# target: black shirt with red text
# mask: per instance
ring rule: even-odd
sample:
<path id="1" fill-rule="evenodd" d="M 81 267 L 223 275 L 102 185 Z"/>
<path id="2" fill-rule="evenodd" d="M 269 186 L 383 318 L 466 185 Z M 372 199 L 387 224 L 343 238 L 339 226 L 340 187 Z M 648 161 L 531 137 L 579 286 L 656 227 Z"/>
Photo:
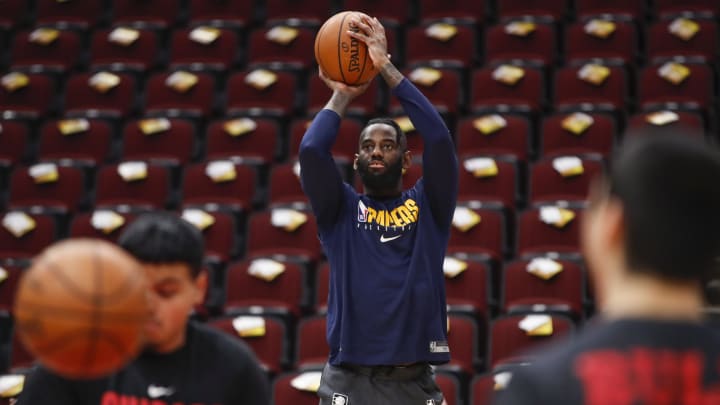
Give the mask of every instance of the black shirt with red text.
<path id="1" fill-rule="evenodd" d="M 531 365 L 515 369 L 506 388 L 495 393 L 494 405 L 548 404 L 589 405 L 720 405 L 720 336 L 717 331 L 698 324 L 683 322 L 626 319 L 606 322 L 601 321 L 590 325 L 570 343 L 561 344 L 534 359 Z"/>
<path id="2" fill-rule="evenodd" d="M 16 405 L 241 405 L 266 405 L 270 403 L 267 377 L 260 367 L 251 350 L 242 342 L 202 325 L 190 323 L 187 329 L 187 339 L 183 347 L 169 354 L 144 353 L 126 367 L 109 377 L 96 380 L 69 380 L 58 376 L 41 367 L 34 370 L 28 378 Z"/>

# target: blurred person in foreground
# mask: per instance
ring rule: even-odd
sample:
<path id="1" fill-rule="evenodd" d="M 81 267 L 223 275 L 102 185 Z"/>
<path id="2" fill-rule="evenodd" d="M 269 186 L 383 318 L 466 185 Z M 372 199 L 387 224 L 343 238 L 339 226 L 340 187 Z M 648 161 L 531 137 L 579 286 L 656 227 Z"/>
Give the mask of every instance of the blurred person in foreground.
<path id="1" fill-rule="evenodd" d="M 514 369 L 505 389 L 497 392 L 494 400 L 496 405 L 543 404 L 630 405 L 651 404 L 720 405 L 720 339 L 717 332 L 703 325 L 702 312 L 704 305 L 702 283 L 715 264 L 720 248 L 720 151 L 701 140 L 681 133 L 647 133 L 642 136 L 630 136 L 614 158 L 608 175 L 596 182 L 590 193 L 590 205 L 585 214 L 582 231 L 583 252 L 594 284 L 598 315 L 570 342 L 549 348 L 534 358 L 529 366 Z"/>

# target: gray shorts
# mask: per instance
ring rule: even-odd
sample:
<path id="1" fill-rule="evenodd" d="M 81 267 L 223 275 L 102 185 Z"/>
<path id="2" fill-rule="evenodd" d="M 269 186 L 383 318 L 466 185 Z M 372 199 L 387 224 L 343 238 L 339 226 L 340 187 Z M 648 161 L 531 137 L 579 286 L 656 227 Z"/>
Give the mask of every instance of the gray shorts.
<path id="1" fill-rule="evenodd" d="M 327 363 L 324 368 L 318 393 L 321 405 L 441 405 L 443 401 L 443 395 L 435 382 L 433 368 L 428 364 L 418 364 L 404 367 L 390 366 L 375 366 L 371 367 L 350 365 L 334 366 Z"/>

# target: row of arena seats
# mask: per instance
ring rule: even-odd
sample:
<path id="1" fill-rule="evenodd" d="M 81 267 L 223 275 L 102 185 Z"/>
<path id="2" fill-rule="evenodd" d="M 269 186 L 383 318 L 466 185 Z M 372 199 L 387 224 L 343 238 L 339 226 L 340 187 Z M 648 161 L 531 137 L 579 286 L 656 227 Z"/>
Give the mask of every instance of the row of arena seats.
<path id="1" fill-rule="evenodd" d="M 73 74 L 61 87 L 50 74 L 13 72 L 3 75 L 0 90 L 0 107 L 5 118 L 33 119 L 56 116 L 108 118 L 116 120 L 129 117 L 171 115 L 199 120 L 229 116 L 271 116 L 286 119 L 305 116 L 321 109 L 329 98 L 329 90 L 314 73 L 307 81 L 299 80 L 297 75 L 285 70 L 257 69 L 232 73 L 227 80 L 217 80 L 211 73 L 180 70 L 154 73 L 143 82 L 130 74 L 103 72 Z M 467 77 L 453 69 L 420 67 L 404 72 L 427 96 L 440 112 L 449 119 L 465 116 L 469 113 L 516 112 L 535 118 L 542 114 L 580 110 L 611 112 L 620 120 L 637 111 L 652 111 L 664 108 L 701 112 L 706 123 L 712 121 L 717 111 L 717 81 L 712 67 L 708 64 L 668 62 L 642 68 L 635 77 L 622 68 L 591 64 L 575 67 L 557 68 L 549 78 L 539 69 L 506 65 L 473 69 Z M 400 115 L 402 111 L 398 101 L 388 95 L 386 89 L 378 82 L 351 104 L 349 113 L 364 117 L 381 113 Z"/>
<path id="2" fill-rule="evenodd" d="M 38 206 L 70 213 L 96 208 L 126 206 L 137 208 L 173 209 L 190 206 L 225 206 L 239 214 L 270 207 L 307 202 L 299 181 L 298 146 L 309 121 L 300 119 L 293 124 L 288 139 L 281 139 L 276 120 L 247 118 L 215 121 L 208 126 L 205 138 L 197 136 L 191 121 L 164 118 L 128 121 L 119 137 L 114 136 L 106 121 L 80 119 L 47 121 L 35 141 L 22 121 L 0 121 L 0 191 L 0 207 L 19 209 Z M 592 178 L 602 172 L 618 139 L 616 125 L 609 115 L 573 113 L 550 116 L 543 121 L 541 137 L 534 136 L 527 118 L 510 115 L 490 115 L 462 120 L 459 124 L 456 141 L 460 163 L 459 200 L 496 204 L 510 211 L 547 202 L 584 200 Z M 689 135 L 704 136 L 700 116 L 685 112 L 664 111 L 634 116 L 630 121 L 630 137 L 658 125 L 668 131 L 684 128 Z M 333 153 L 342 178 L 361 191 L 362 187 L 351 168 L 362 123 L 349 119 L 343 121 Z M 422 174 L 422 137 L 411 131 L 408 136 L 408 145 L 415 157 L 413 165 L 404 173 L 403 184 L 411 187 Z M 288 158 L 278 158 L 278 149 L 286 149 Z"/>
<path id="3" fill-rule="evenodd" d="M 524 351 L 573 334 L 576 327 L 570 319 L 560 315 L 505 315 L 492 320 L 488 336 L 479 336 L 479 328 L 472 318 L 458 314 L 449 314 L 450 329 L 448 335 L 453 352 L 453 362 L 435 368 L 437 382 L 446 397 L 448 405 L 488 405 L 494 390 L 500 389 L 507 380 L 507 369 L 529 358 L 521 356 Z M 241 315 L 213 319 L 207 322 L 211 326 L 243 340 L 254 350 L 272 382 L 274 404 L 317 404 L 316 391 L 322 365 L 327 358 L 328 348 L 324 338 L 317 339 L 325 333 L 325 316 L 306 317 L 301 320 L 292 338 L 288 338 L 286 324 L 274 317 L 265 315 Z M 9 361 L 9 374 L 25 374 L 34 361 L 32 355 L 24 350 L 17 337 L 12 336 L 9 341 L 0 344 L 0 360 L 5 356 Z M 494 365 L 491 371 L 485 371 L 481 365 L 484 359 Z M 0 317 L 0 323 L 12 322 L 7 318 Z M 485 359 L 477 355 L 486 352 L 490 355 Z"/>
<path id="4" fill-rule="evenodd" d="M 259 23 L 286 20 L 298 20 L 312 24 L 319 24 L 338 10 L 360 10 L 377 17 L 399 24 L 443 18 L 456 18 L 470 21 L 505 20 L 528 16 L 549 21 L 562 21 L 576 17 L 581 19 L 599 15 L 613 15 L 638 20 L 649 18 L 666 18 L 686 14 L 705 17 L 720 17 L 720 6 L 712 0 L 547 0 L 540 2 L 533 0 L 481 0 L 470 2 L 458 0 L 312 0 L 300 2 L 289 0 L 156 0 L 148 1 L 126 0 L 75 0 L 67 1 L 45 0 L 26 1 L 22 0 L 3 0 L 4 11 L 0 26 L 13 27 L 24 22 L 30 22 L 40 25 L 68 25 L 80 28 L 86 28 L 105 23 L 119 24 L 140 22 L 156 27 L 167 27 L 179 23 L 219 22 L 238 27 Z"/>
<path id="5" fill-rule="evenodd" d="M 479 321 L 471 315 L 451 311 L 448 316 L 449 325 L 448 338 L 453 355 L 450 363 L 437 368 L 448 371 L 466 380 L 475 374 L 496 369 L 504 365 L 521 362 L 527 359 L 523 352 L 527 349 L 573 332 L 577 326 L 572 319 L 562 314 L 542 313 L 513 313 L 500 315 L 490 320 Z M 255 352 L 270 378 L 291 370 L 314 370 L 321 369 L 329 354 L 328 346 L 324 338 L 326 327 L 326 315 L 313 315 L 299 318 L 297 322 L 288 323 L 278 316 L 258 312 L 235 314 L 212 318 L 206 323 L 246 341 Z M 24 349 L 17 336 L 13 333 L 12 318 L 2 317 L 0 321 L 5 324 L 10 332 L 9 340 L 0 342 L 0 347 L 9 349 L 7 372 L 22 372 L 32 366 L 34 357 Z"/>
<path id="6" fill-rule="evenodd" d="M 498 264 L 508 258 L 520 258 L 544 252 L 555 252 L 575 258 L 579 256 L 578 224 L 584 208 L 583 201 L 547 203 L 509 215 L 497 202 L 461 201 L 455 211 L 448 250 L 452 254 L 464 254 Z M 323 257 L 313 216 L 309 211 L 290 207 L 274 208 L 250 213 L 246 221 L 240 221 L 230 205 L 211 203 L 216 207 L 187 205 L 179 214 L 203 230 L 206 241 L 206 255 L 222 263 L 232 259 L 283 255 L 300 256 L 304 262 L 316 263 Z M 62 217 L 50 209 L 58 206 L 51 206 L 42 211 L 35 206 L 25 210 L 11 210 L 2 214 L 0 257 L 29 259 L 56 240 L 66 237 L 95 237 L 114 241 L 121 232 L 124 225 L 144 212 L 136 208 L 131 212 L 100 208 L 90 212 L 84 212 Z M 163 209 L 156 207 L 144 207 L 148 209 Z"/>
<path id="7" fill-rule="evenodd" d="M 688 58 L 700 62 L 718 62 L 718 23 L 714 20 L 680 18 L 658 21 L 641 30 L 633 22 L 602 20 L 579 21 L 559 30 L 553 25 L 536 22 L 518 21 L 489 26 L 484 29 L 460 22 L 438 22 L 387 30 L 389 52 L 398 66 L 413 66 L 431 61 L 440 61 L 451 67 L 469 68 L 515 61 L 536 66 L 573 65 L 592 59 L 601 59 L 616 65 L 634 65 L 645 62 L 656 63 L 678 57 Z M 225 71 L 279 62 L 293 69 L 314 68 L 313 45 L 317 28 L 301 26 L 276 25 L 256 29 L 246 34 L 239 34 L 232 29 L 203 26 L 176 29 L 164 36 L 153 30 L 122 27 L 98 29 L 87 35 L 68 29 L 36 27 L 15 32 L 8 39 L 8 52 L 3 58 L 10 69 L 37 70 L 61 73 L 89 69 L 93 71 L 107 69 L 141 72 L 168 67 L 172 69 L 185 68 Z"/>

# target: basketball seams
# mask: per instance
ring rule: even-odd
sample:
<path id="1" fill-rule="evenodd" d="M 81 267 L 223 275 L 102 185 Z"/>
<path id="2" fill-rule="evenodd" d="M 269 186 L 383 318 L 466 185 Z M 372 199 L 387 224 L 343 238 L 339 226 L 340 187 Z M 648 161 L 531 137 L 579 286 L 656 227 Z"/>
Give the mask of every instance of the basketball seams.
<path id="1" fill-rule="evenodd" d="M 347 12 L 342 18 L 339 25 L 337 43 L 336 41 L 338 55 L 337 60 L 339 71 L 343 82 L 348 83 L 345 77 L 344 70 L 342 62 L 343 60 L 341 52 L 342 52 L 342 48 L 341 44 L 342 42 L 342 38 L 343 28 L 345 24 L 345 19 L 351 14 Z"/>

